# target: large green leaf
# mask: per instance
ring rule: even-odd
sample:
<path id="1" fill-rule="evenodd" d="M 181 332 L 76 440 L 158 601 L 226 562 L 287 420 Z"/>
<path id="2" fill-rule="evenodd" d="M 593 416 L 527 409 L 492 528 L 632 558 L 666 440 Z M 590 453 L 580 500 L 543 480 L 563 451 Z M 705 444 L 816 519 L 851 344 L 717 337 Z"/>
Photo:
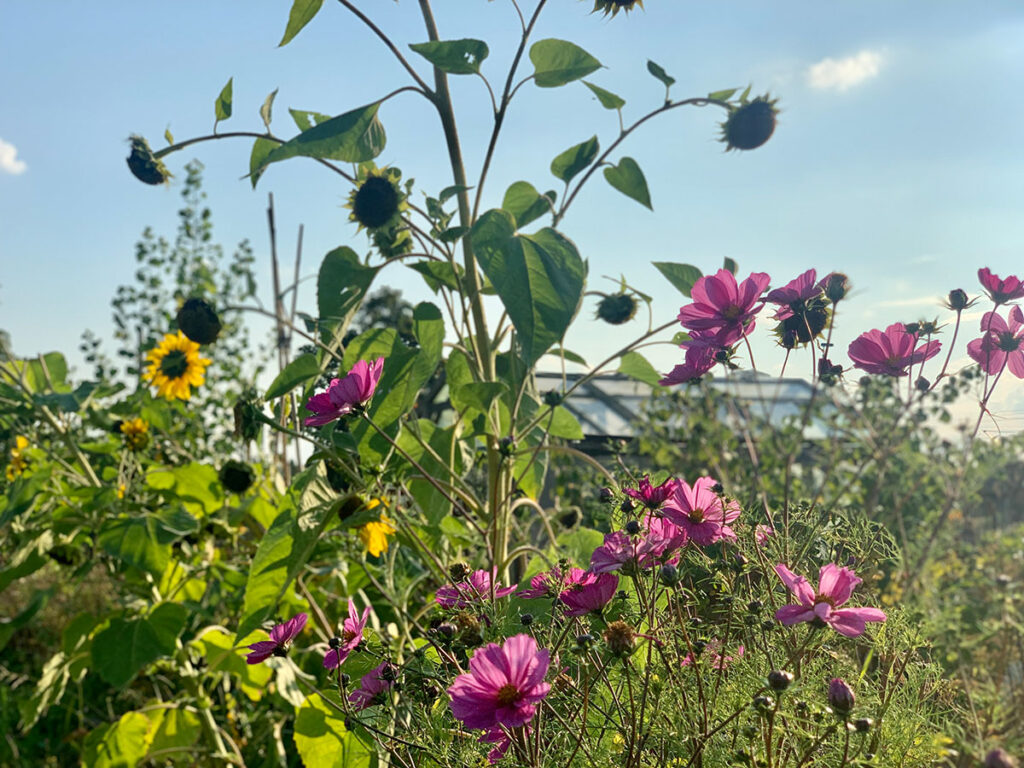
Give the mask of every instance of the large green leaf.
<path id="1" fill-rule="evenodd" d="M 201 649 L 209 672 L 222 672 L 230 674 L 237 680 L 242 691 L 250 700 L 257 701 L 262 698 L 266 685 L 273 673 L 269 665 L 248 665 L 244 657 L 245 648 L 236 648 L 232 637 L 222 629 L 210 628 L 193 642 Z M 250 642 L 266 638 L 266 634 L 242 638 L 239 644 L 243 646 Z"/>
<path id="2" fill-rule="evenodd" d="M 584 77 L 599 69 L 602 65 L 598 60 L 583 49 L 570 42 L 556 39 L 546 39 L 535 42 L 530 50 L 530 58 L 535 67 L 534 78 L 537 87 L 557 87 Z"/>
<path id="3" fill-rule="evenodd" d="M 330 119 L 309 128 L 269 153 L 258 170 L 262 172 L 270 164 L 298 156 L 338 160 L 355 163 L 370 161 L 383 151 L 386 141 L 384 129 L 377 116 L 379 101 Z"/>
<path id="4" fill-rule="evenodd" d="M 630 351 L 623 355 L 618 368 L 618 372 L 626 375 L 636 380 L 649 384 L 653 386 L 657 385 L 662 377 L 646 358 L 642 355 L 634 351 Z"/>
<path id="5" fill-rule="evenodd" d="M 210 466 L 193 462 L 182 466 L 152 469 L 146 476 L 146 483 L 150 488 L 173 491 L 168 496 L 182 502 L 189 513 L 199 518 L 213 513 L 222 507 L 224 496 L 218 476 L 217 470 Z"/>
<path id="6" fill-rule="evenodd" d="M 531 366 L 554 344 L 562 339 L 580 305 L 586 273 L 586 266 L 573 243 L 551 228 L 545 228 L 532 235 L 515 235 L 515 223 L 511 214 L 502 210 L 491 210 L 481 216 L 473 229 L 473 243 L 483 270 L 500 297 L 516 330 L 526 363 Z"/>
<path id="7" fill-rule="evenodd" d="M 596 135 L 586 141 L 569 148 L 555 157 L 550 166 L 552 174 L 557 178 L 567 183 L 576 175 L 594 161 L 599 151 L 599 143 Z"/>
<path id="8" fill-rule="evenodd" d="M 148 750 L 153 759 L 162 762 L 176 759 L 185 761 L 188 757 L 188 750 L 198 739 L 203 730 L 198 715 L 193 709 L 182 707 L 178 709 L 156 709 L 146 713 L 152 724 L 153 737 Z"/>
<path id="9" fill-rule="evenodd" d="M 662 273 L 665 278 L 685 296 L 689 298 L 694 284 L 702 275 L 701 271 L 694 265 L 665 262 L 651 262 Z"/>
<path id="10" fill-rule="evenodd" d="M 86 768 L 134 768 L 146 755 L 155 732 L 150 719 L 141 712 L 127 712 L 115 723 L 103 724 L 89 732 L 85 739 L 82 763 Z"/>
<path id="11" fill-rule="evenodd" d="M 250 172 L 249 177 L 253 188 L 255 188 L 266 166 L 267 158 L 273 150 L 279 146 L 278 143 L 262 137 L 255 140 L 250 156 Z"/>
<path id="12" fill-rule="evenodd" d="M 411 49 L 422 56 L 434 66 L 447 73 L 461 75 L 478 73 L 481 63 L 487 58 L 489 51 L 487 44 L 483 41 L 475 39 L 457 39 L 459 40 L 435 41 L 409 45 Z"/>
<path id="13" fill-rule="evenodd" d="M 317 298 L 321 336 L 325 343 L 332 344 L 343 337 L 380 267 L 371 267 L 363 264 L 355 252 L 350 248 L 343 246 L 327 253 L 320 266 L 317 285 Z"/>
<path id="14" fill-rule="evenodd" d="M 438 260 L 424 260 L 407 265 L 422 275 L 429 288 L 435 293 L 443 286 L 454 291 L 458 289 L 464 271 L 460 265 L 448 261 Z"/>
<path id="15" fill-rule="evenodd" d="M 356 736 L 345 728 L 345 716 L 323 701 L 319 693 L 308 697 L 300 709 L 294 723 L 294 738 L 296 746 L 305 768 L 366 768 L 370 765 L 373 754 Z"/>
<path id="16" fill-rule="evenodd" d="M 510 185 L 505 194 L 502 204 L 502 209 L 512 214 L 515 220 L 517 228 L 521 228 L 540 217 L 552 213 L 557 194 L 553 191 L 546 192 L 543 196 L 535 189 L 533 185 L 525 181 L 518 181 Z"/>
<path id="17" fill-rule="evenodd" d="M 287 44 L 314 18 L 322 6 L 323 0 L 293 0 L 285 32 L 280 42 L 279 47 Z"/>
<path id="18" fill-rule="evenodd" d="M 158 539 L 156 520 L 149 516 L 124 516 L 106 520 L 101 525 L 97 540 L 101 549 L 124 563 L 159 577 L 165 570 L 170 553 L 170 544 L 161 544 Z"/>
<path id="19" fill-rule="evenodd" d="M 304 353 L 293 360 L 281 371 L 271 384 L 263 398 L 268 401 L 280 397 L 300 385 L 315 379 L 320 374 L 320 367 L 315 355 L 310 353 Z"/>
<path id="20" fill-rule="evenodd" d="M 160 604 L 146 617 L 127 619 L 117 618 L 111 620 L 108 626 L 94 637 L 92 645 L 92 666 L 106 682 L 116 687 L 123 687 L 148 664 L 174 652 L 178 636 L 184 627 L 187 616 L 186 608 L 178 603 L 166 602 Z"/>
<path id="21" fill-rule="evenodd" d="M 606 179 L 612 187 L 640 203 L 646 207 L 652 209 L 649 191 L 644 175 L 636 161 L 629 157 L 623 157 L 617 166 L 605 167 L 603 172 Z"/>

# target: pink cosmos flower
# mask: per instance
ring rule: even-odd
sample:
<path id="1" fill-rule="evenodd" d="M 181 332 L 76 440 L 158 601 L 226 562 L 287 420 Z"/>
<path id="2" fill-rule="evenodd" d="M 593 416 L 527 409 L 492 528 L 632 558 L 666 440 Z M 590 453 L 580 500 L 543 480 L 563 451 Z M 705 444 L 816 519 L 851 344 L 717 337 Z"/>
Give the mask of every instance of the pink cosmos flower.
<path id="1" fill-rule="evenodd" d="M 479 742 L 496 744 L 488 754 L 488 760 L 489 764 L 493 765 L 500 761 L 505 755 L 511 745 L 511 736 L 501 725 L 496 725 L 485 731 L 478 740 Z M 528 735 L 531 729 L 527 726 L 526 731 Z"/>
<path id="2" fill-rule="evenodd" d="M 752 320 L 764 304 L 757 301 L 770 282 L 770 276 L 765 273 L 753 273 L 739 285 L 730 270 L 721 269 L 714 275 L 701 277 L 695 283 L 691 292 L 693 303 L 681 308 L 678 318 L 683 327 L 695 330 L 744 327 Z"/>
<path id="3" fill-rule="evenodd" d="M 983 268 L 978 271 L 979 281 L 991 299 L 997 304 L 1007 303 L 1024 297 L 1024 282 L 1017 277 L 1011 275 L 1004 279 L 995 274 L 988 268 Z"/>
<path id="4" fill-rule="evenodd" d="M 908 333 L 903 323 L 896 323 L 891 325 L 884 331 L 873 329 L 862 334 L 849 345 L 848 353 L 855 366 L 869 373 L 900 377 L 906 375 L 910 366 L 926 361 L 940 352 L 941 344 L 937 339 L 913 348 L 917 340 L 916 335 Z"/>
<path id="5" fill-rule="evenodd" d="M 755 539 L 758 546 L 762 547 L 766 546 L 769 538 L 775 535 L 774 529 L 770 526 L 766 524 L 758 524 L 755 529 Z"/>
<path id="6" fill-rule="evenodd" d="M 491 599 L 491 580 L 496 578 L 497 570 L 496 568 L 489 573 L 483 570 L 477 570 L 470 573 L 466 580 L 453 584 L 444 586 L 437 590 L 435 597 L 435 601 L 444 608 L 454 608 L 459 609 L 467 607 L 472 604 L 482 603 Z M 495 584 L 494 591 L 494 598 L 504 597 L 516 591 L 517 585 L 506 587 Z"/>
<path id="7" fill-rule="evenodd" d="M 617 531 L 605 535 L 603 544 L 593 551 L 590 562 L 590 571 L 595 574 L 608 573 L 620 570 L 629 565 L 642 567 L 638 555 L 638 542 L 623 531 Z"/>
<path id="8" fill-rule="evenodd" d="M 356 711 L 360 711 L 383 700 L 383 694 L 393 687 L 396 676 L 396 669 L 386 660 L 361 678 L 361 687 L 350 693 L 348 699 Z"/>
<path id="9" fill-rule="evenodd" d="M 795 575 L 783 564 L 778 564 L 774 569 L 785 585 L 799 599 L 799 604 L 786 605 L 776 610 L 775 618 L 787 627 L 800 622 L 817 622 L 823 625 L 827 624 L 842 635 L 853 637 L 863 634 L 866 628 L 866 622 L 884 622 L 887 615 L 879 609 L 870 607 L 856 608 L 841 608 L 850 598 L 854 589 L 862 582 L 850 569 L 832 564 L 827 564 L 820 569 L 817 593 L 804 577 Z"/>
<path id="10" fill-rule="evenodd" d="M 816 270 L 812 268 L 788 283 L 786 286 L 770 291 L 765 298 L 765 302 L 779 305 L 773 319 L 780 321 L 785 320 L 794 314 L 793 305 L 800 307 L 810 300 L 823 294 L 824 288 L 823 283 L 816 283 Z"/>
<path id="11" fill-rule="evenodd" d="M 652 568 L 686 543 L 687 534 L 668 520 L 648 514 L 644 519 L 640 534 L 632 537 L 624 531 L 617 531 L 606 535 L 603 544 L 595 549 L 591 556 L 590 572 L 594 574 L 609 573 L 620 570 L 628 573 L 637 569 L 648 569 Z"/>
<path id="12" fill-rule="evenodd" d="M 726 502 L 711 489 L 718 484 L 715 479 L 708 477 L 701 477 L 691 486 L 681 480 L 672 498 L 665 503 L 664 516 L 681 528 L 688 538 L 701 546 L 706 546 L 723 539 L 735 540 L 736 535 L 728 525 L 738 518 L 741 511 L 737 502 L 730 500 Z"/>
<path id="13" fill-rule="evenodd" d="M 1024 378 L 1024 313 L 1020 306 L 1013 306 L 1009 312 L 1009 324 L 994 311 L 986 312 L 980 325 L 984 335 L 968 343 L 967 348 L 968 353 L 989 375 L 996 375 L 1006 366 L 1017 378 Z"/>
<path id="14" fill-rule="evenodd" d="M 708 346 L 684 346 L 685 351 L 684 362 L 676 366 L 657 383 L 662 386 L 669 386 L 688 382 L 699 378 L 710 371 L 716 363 L 716 349 Z"/>
<path id="15" fill-rule="evenodd" d="M 564 574 L 557 566 L 549 570 L 541 572 L 533 576 L 530 581 L 530 588 L 522 590 L 516 593 L 517 597 L 529 599 L 549 597 L 555 597 L 562 589 Z"/>
<path id="16" fill-rule="evenodd" d="M 621 489 L 626 495 L 640 502 L 647 508 L 651 510 L 658 509 L 673 492 L 677 481 L 670 477 L 658 486 L 652 486 L 649 475 L 645 474 L 638 484 L 638 489 L 626 488 Z"/>
<path id="17" fill-rule="evenodd" d="M 307 613 L 300 613 L 283 623 L 275 625 L 270 632 L 270 640 L 256 642 L 248 646 L 251 652 L 246 656 L 246 661 L 249 665 L 260 663 L 272 656 L 285 656 L 290 648 L 291 643 L 303 630 L 307 621 Z"/>
<path id="18" fill-rule="evenodd" d="M 559 600 L 567 607 L 566 616 L 581 616 L 594 612 L 599 612 L 610 602 L 618 587 L 618 577 L 612 573 L 586 573 L 582 580 L 571 585 L 559 595 Z"/>
<path id="19" fill-rule="evenodd" d="M 498 726 L 513 728 L 523 726 L 533 718 L 537 703 L 547 696 L 551 686 L 543 681 L 550 665 L 550 655 L 547 650 L 539 649 L 534 638 L 524 633 L 506 639 L 503 646 L 492 643 L 476 651 L 469 662 L 470 672 L 458 676 L 448 690 L 451 699 L 450 706 L 453 715 L 468 728 L 492 729 Z"/>
<path id="20" fill-rule="evenodd" d="M 649 553 L 652 559 L 657 562 L 665 561 L 672 553 L 684 546 L 688 540 L 688 533 L 666 518 L 649 515 L 644 519 L 647 526 L 647 534 L 644 542 L 645 548 L 645 553 Z"/>
<path id="21" fill-rule="evenodd" d="M 328 669 L 334 669 L 344 662 L 347 657 L 359 644 L 363 639 L 363 634 L 371 609 L 368 605 L 360 618 L 353 601 L 350 597 L 348 604 L 348 616 L 343 623 L 341 638 L 332 638 L 330 642 L 330 649 L 326 654 L 323 661 L 323 666 Z"/>
<path id="22" fill-rule="evenodd" d="M 708 662 L 712 669 L 723 670 L 727 668 L 730 662 L 734 661 L 734 656 L 726 654 L 722 652 L 722 642 L 717 639 L 712 639 L 706 646 L 701 654 Z M 681 663 L 682 667 L 695 665 L 696 661 L 693 653 L 689 652 Z M 743 645 L 738 645 L 735 654 L 735 658 L 743 657 L 745 650 Z"/>
<path id="23" fill-rule="evenodd" d="M 304 407 L 315 414 L 306 418 L 304 422 L 305 426 L 323 426 L 351 412 L 357 407 L 365 405 L 372 397 L 381 377 L 384 361 L 384 357 L 379 357 L 372 363 L 357 361 L 344 379 L 332 379 L 327 391 L 311 396 Z"/>

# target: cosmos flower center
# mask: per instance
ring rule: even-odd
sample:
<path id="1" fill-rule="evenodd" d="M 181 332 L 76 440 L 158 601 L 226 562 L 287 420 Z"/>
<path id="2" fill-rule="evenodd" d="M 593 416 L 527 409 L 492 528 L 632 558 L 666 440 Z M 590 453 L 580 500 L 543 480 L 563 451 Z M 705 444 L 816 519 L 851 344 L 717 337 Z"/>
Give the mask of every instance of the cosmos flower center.
<path id="1" fill-rule="evenodd" d="M 705 511 L 700 508 L 696 508 L 698 509 L 691 510 L 688 515 L 689 520 L 694 523 L 700 523 L 704 521 L 704 517 Z"/>
<path id="2" fill-rule="evenodd" d="M 742 311 L 741 307 L 737 305 L 731 305 L 724 310 L 722 314 L 724 318 L 729 320 L 733 320 L 737 318 L 741 315 Z"/>
<path id="3" fill-rule="evenodd" d="M 174 379 L 181 378 L 188 371 L 188 361 L 186 353 L 180 350 L 171 350 L 164 355 L 159 364 L 160 372 L 170 379 Z"/>
<path id="4" fill-rule="evenodd" d="M 998 334 L 997 346 L 1001 351 L 1008 352 L 1016 351 L 1020 347 L 1022 339 L 1019 337 L 1015 337 L 1013 332 L 1004 332 Z"/>
<path id="5" fill-rule="evenodd" d="M 835 601 L 831 597 L 824 595 L 816 595 L 814 602 L 815 606 L 822 603 L 828 604 L 830 608 L 835 609 L 836 607 Z"/>
<path id="6" fill-rule="evenodd" d="M 522 695 L 518 689 L 514 684 L 508 683 L 499 689 L 496 696 L 496 702 L 501 706 L 505 707 L 510 706 L 518 702 Z"/>
<path id="7" fill-rule="evenodd" d="M 357 633 L 351 630 L 345 629 L 342 634 L 342 638 L 345 643 L 347 643 L 357 637 Z"/>

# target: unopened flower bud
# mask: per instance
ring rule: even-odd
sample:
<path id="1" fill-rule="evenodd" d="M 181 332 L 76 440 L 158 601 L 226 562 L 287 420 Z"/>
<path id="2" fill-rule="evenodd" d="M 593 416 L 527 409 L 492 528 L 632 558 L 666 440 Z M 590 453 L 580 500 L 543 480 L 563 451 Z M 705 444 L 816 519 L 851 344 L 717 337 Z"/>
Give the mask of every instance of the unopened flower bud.
<path id="1" fill-rule="evenodd" d="M 950 309 L 959 312 L 965 309 L 969 303 L 969 299 L 967 293 L 962 289 L 957 289 L 951 290 L 948 296 L 948 305 Z"/>
<path id="2" fill-rule="evenodd" d="M 520 623 L 524 626 L 528 626 L 532 624 L 534 620 L 534 616 L 530 613 L 525 613 L 520 615 Z"/>
<path id="3" fill-rule="evenodd" d="M 834 304 L 838 303 L 847 295 L 849 288 L 849 281 L 845 274 L 837 272 L 833 272 L 824 279 L 824 291 L 827 298 Z"/>
<path id="4" fill-rule="evenodd" d="M 461 582 L 468 576 L 469 572 L 468 566 L 464 563 L 460 562 L 456 562 L 449 566 L 448 573 L 453 582 Z"/>
<path id="5" fill-rule="evenodd" d="M 679 581 L 679 574 L 677 566 L 670 563 L 668 563 L 661 566 L 659 570 L 659 578 L 662 584 L 670 587 L 676 585 Z"/>
<path id="6" fill-rule="evenodd" d="M 856 719 L 852 723 L 855 731 L 863 733 L 868 731 L 873 727 L 874 723 L 873 719 L 864 717 Z"/>
<path id="7" fill-rule="evenodd" d="M 929 391 L 931 384 L 927 378 L 923 377 L 919 377 L 915 383 L 915 388 L 920 392 L 925 392 Z"/>
<path id="8" fill-rule="evenodd" d="M 602 487 L 599 492 L 599 497 L 602 502 L 607 503 L 614 501 L 615 497 L 614 491 L 608 487 Z"/>
<path id="9" fill-rule="evenodd" d="M 721 124 L 722 132 L 721 141 L 726 144 L 726 150 L 750 150 L 760 147 L 770 139 L 776 127 L 776 117 L 778 113 L 775 103 L 767 94 L 737 107 L 731 107 L 725 122 Z"/>
<path id="10" fill-rule="evenodd" d="M 624 530 L 627 534 L 631 536 L 636 536 L 640 534 L 641 530 L 641 526 L 638 520 L 631 520 L 626 523 Z"/>
<path id="11" fill-rule="evenodd" d="M 553 407 L 560 405 L 563 400 L 563 394 L 557 390 L 547 390 L 544 394 L 543 398 L 546 405 Z"/>
<path id="12" fill-rule="evenodd" d="M 234 435 L 246 441 L 253 441 L 258 440 L 262 429 L 261 412 L 254 396 L 242 395 L 233 407 L 234 425 Z"/>
<path id="13" fill-rule="evenodd" d="M 214 308 L 205 300 L 198 298 L 189 298 L 183 304 L 177 313 L 176 320 L 178 327 L 187 338 L 201 345 L 209 344 L 216 340 L 221 330 L 222 325 Z"/>
<path id="14" fill-rule="evenodd" d="M 775 707 L 775 700 L 769 696 L 762 695 L 754 698 L 753 703 L 754 708 L 761 712 L 771 712 Z"/>
<path id="15" fill-rule="evenodd" d="M 768 684 L 774 691 L 779 692 L 786 690 L 794 680 L 794 675 L 788 671 L 780 670 L 773 670 L 767 675 Z"/>
<path id="16" fill-rule="evenodd" d="M 635 503 L 632 499 L 627 497 L 622 502 L 620 506 L 620 511 L 627 513 L 634 511 L 635 507 Z"/>
<path id="17" fill-rule="evenodd" d="M 833 678 L 830 682 L 828 690 L 828 700 L 831 707 L 836 711 L 844 715 L 848 713 L 853 709 L 855 702 L 855 696 L 853 691 L 845 681 L 839 678 Z"/>

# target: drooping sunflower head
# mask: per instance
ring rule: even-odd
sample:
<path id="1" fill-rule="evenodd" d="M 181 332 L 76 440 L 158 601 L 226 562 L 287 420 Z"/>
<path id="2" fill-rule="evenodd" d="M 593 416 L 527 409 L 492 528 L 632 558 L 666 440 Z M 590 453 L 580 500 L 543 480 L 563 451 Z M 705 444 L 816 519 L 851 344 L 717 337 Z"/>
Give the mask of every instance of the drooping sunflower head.
<path id="1" fill-rule="evenodd" d="M 633 319 L 637 313 L 638 302 L 632 293 L 623 291 L 618 293 L 604 296 L 598 304 L 596 317 L 610 324 L 617 325 L 623 324 Z"/>
<path id="2" fill-rule="evenodd" d="M 776 106 L 777 100 L 771 99 L 768 95 L 764 95 L 731 108 L 725 122 L 721 124 L 722 130 L 721 141 L 726 144 L 726 150 L 751 150 L 760 147 L 770 139 L 775 129 L 778 110 Z"/>
<path id="3" fill-rule="evenodd" d="M 190 399 L 192 387 L 200 387 L 204 381 L 206 368 L 212 361 L 199 356 L 199 345 L 179 331 L 173 334 L 167 334 L 159 344 L 147 353 L 148 366 L 143 375 L 146 381 L 156 387 L 158 396 L 170 400 L 177 399 L 186 400 Z"/>
<path id="4" fill-rule="evenodd" d="M 136 135 L 132 135 L 129 140 L 131 144 L 131 153 L 127 159 L 127 163 L 132 173 L 138 180 L 150 185 L 157 185 L 166 183 L 172 176 L 162 161 L 155 155 L 144 137 Z"/>
<path id="5" fill-rule="evenodd" d="M 130 420 L 122 422 L 119 428 L 124 440 L 125 446 L 132 451 L 141 451 L 149 444 L 149 424 L 141 418 L 135 418 Z"/>
<path id="6" fill-rule="evenodd" d="M 5 471 L 7 481 L 12 481 L 24 472 L 28 467 L 28 460 L 24 453 L 29 446 L 29 442 L 26 437 L 18 435 L 15 439 L 14 445 L 10 450 L 10 459 Z"/>
<path id="7" fill-rule="evenodd" d="M 637 7 L 643 9 L 643 0 L 595 0 L 595 4 L 593 12 L 602 12 L 605 16 L 610 15 L 614 17 L 619 11 L 623 11 L 627 13 Z"/>
<path id="8" fill-rule="evenodd" d="M 357 175 L 357 186 L 350 194 L 347 206 L 351 211 L 349 218 L 368 230 L 392 229 L 399 222 L 400 214 L 406 207 L 406 197 L 399 185 L 401 174 L 399 170 L 394 168 L 377 168 L 370 164 L 363 164 Z"/>

